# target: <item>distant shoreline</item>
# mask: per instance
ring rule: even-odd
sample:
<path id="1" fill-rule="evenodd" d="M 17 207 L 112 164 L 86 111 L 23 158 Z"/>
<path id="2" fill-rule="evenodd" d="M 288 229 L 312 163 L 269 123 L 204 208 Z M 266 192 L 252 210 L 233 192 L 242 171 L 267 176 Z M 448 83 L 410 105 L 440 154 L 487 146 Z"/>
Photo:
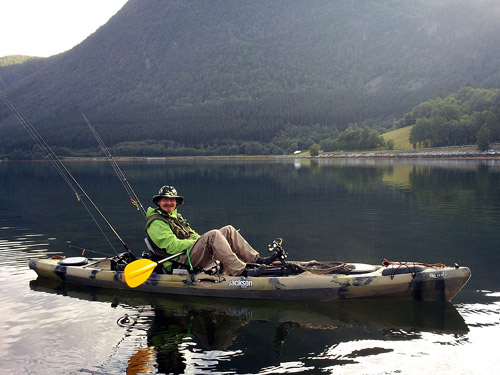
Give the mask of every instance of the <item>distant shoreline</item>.
<path id="1" fill-rule="evenodd" d="M 324 153 L 317 156 L 311 156 L 306 152 L 296 155 L 252 155 L 198 156 L 166 156 L 162 157 L 128 156 L 118 156 L 112 157 L 117 161 L 148 161 L 185 160 L 193 161 L 200 160 L 271 160 L 294 159 L 309 159 L 313 160 L 326 159 L 433 159 L 500 159 L 500 145 L 494 145 L 491 149 L 482 152 L 473 147 L 468 146 L 462 147 L 432 149 L 367 151 L 351 152 L 340 152 Z M 107 157 L 59 157 L 64 161 L 108 161 Z M 35 160 L 0 160 L 6 162 L 49 161 L 45 159 Z"/>
<path id="2" fill-rule="evenodd" d="M 120 162 L 151 162 L 174 161 L 227 161 L 229 160 L 238 161 L 295 160 L 299 159 L 306 160 L 356 160 L 368 160 L 397 159 L 401 160 L 422 159 L 453 159 L 458 160 L 462 159 L 475 160 L 500 160 L 500 154 L 490 155 L 427 155 L 415 154 L 402 156 L 397 154 L 389 155 L 366 155 L 344 154 L 337 156 L 318 156 L 314 157 L 308 156 L 248 156 L 242 157 L 220 156 L 206 156 L 184 157 L 156 157 L 152 158 L 146 157 L 114 157 L 115 161 Z M 109 160 L 104 157 L 70 157 L 68 158 L 60 158 L 61 161 L 68 162 L 106 162 Z M 39 159 L 37 160 L 0 160 L 0 162 L 51 162 L 47 159 Z"/>

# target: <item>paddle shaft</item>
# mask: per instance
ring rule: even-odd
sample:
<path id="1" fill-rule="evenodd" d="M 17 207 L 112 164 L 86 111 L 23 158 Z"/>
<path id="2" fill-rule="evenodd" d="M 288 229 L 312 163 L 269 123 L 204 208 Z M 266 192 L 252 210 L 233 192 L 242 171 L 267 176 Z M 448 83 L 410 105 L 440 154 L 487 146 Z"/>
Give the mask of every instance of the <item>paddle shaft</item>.
<path id="1" fill-rule="evenodd" d="M 134 269 L 134 271 L 129 275 L 132 275 L 132 277 L 151 271 L 159 265 L 163 263 L 173 259 L 184 253 L 185 252 L 180 252 L 182 253 L 172 255 L 157 262 L 147 259 L 147 260 L 151 262 L 144 267 L 138 269 Z M 146 259 L 140 259 L 136 261 L 129 264 L 132 265 L 136 262 L 140 262 Z"/>
<path id="2" fill-rule="evenodd" d="M 157 265 L 159 265 L 165 262 L 173 259 L 177 257 L 186 253 L 185 249 L 183 252 L 176 254 L 172 255 L 157 262 L 156 261 Z"/>

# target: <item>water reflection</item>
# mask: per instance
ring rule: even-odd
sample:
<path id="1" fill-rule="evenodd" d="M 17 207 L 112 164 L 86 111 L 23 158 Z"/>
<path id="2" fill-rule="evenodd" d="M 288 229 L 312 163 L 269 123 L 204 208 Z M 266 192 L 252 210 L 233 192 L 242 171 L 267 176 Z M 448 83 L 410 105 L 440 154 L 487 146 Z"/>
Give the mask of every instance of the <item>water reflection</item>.
<path id="1" fill-rule="evenodd" d="M 81 300 L 96 301 L 133 308 L 136 313 L 125 315 L 117 321 L 117 325 L 127 328 L 126 336 L 143 335 L 143 344 L 131 353 L 127 346 L 122 352 L 117 348 L 116 356 L 128 355 L 127 374 L 147 373 L 153 369 L 161 373 L 197 373 L 215 371 L 232 371 L 236 368 L 242 373 L 256 373 L 274 363 L 269 373 L 290 372 L 294 366 L 302 371 L 322 368 L 326 365 L 338 365 L 347 363 L 358 363 L 362 357 L 381 355 L 389 350 L 378 346 L 354 350 L 339 355 L 338 348 L 360 341 L 367 340 L 397 342 L 420 339 L 427 333 L 437 333 L 451 337 L 449 344 L 454 346 L 467 334 L 468 328 L 460 314 L 450 303 L 421 303 L 397 301 L 347 301 L 309 304 L 290 302 L 254 301 L 160 296 L 77 286 L 39 278 L 30 282 L 30 288 L 34 291 L 67 296 Z M 297 357 L 305 360 L 297 362 Z"/>
<path id="2" fill-rule="evenodd" d="M 40 374 L 57 372 L 128 373 L 287 373 L 422 373 L 429 370 L 458 374 L 488 373 L 500 365 L 491 337 L 500 336 L 498 271 L 500 238 L 500 161 L 412 160 L 319 160 L 233 161 L 175 161 L 119 164 L 146 206 L 160 185 L 171 182 L 187 197 L 182 212 L 200 232 L 230 223 L 239 228 L 256 248 L 264 251 L 270 240 L 282 236 L 291 259 L 337 260 L 378 264 L 384 259 L 458 263 L 471 267 L 473 277 L 451 304 L 392 303 L 375 301 L 308 304 L 185 299 L 101 291 L 60 285 L 47 285 L 41 280 L 31 281 L 35 276 L 27 267 L 27 258 L 57 255 L 78 256 L 80 251 L 68 248 L 66 241 L 110 255 L 115 254 L 49 163 L 0 163 L 0 310 L 1 316 L 0 369 L 5 373 L 35 372 Z M 67 163 L 71 171 L 137 255 L 143 250 L 143 216 L 135 212 L 110 166 L 101 162 L 79 163 Z M 36 203 L 24 204 L 36 191 Z"/>
<path id="3" fill-rule="evenodd" d="M 306 249 L 312 258 L 323 260 L 336 259 L 377 263 L 400 254 L 400 248 L 407 248 L 411 253 L 426 251 L 422 256 L 430 256 L 439 251 L 443 253 L 463 252 L 463 247 L 473 248 L 485 238 L 490 238 L 489 248 L 500 244 L 500 237 L 490 237 L 499 223 L 500 207 L 500 161 L 414 160 L 410 161 L 299 159 L 300 168 L 291 160 L 237 162 L 233 161 L 174 161 L 143 163 L 119 163 L 145 206 L 158 188 L 168 182 L 178 187 L 187 199 L 182 211 L 200 233 L 230 223 L 242 230 L 255 247 L 264 249 L 273 238 L 284 237 L 291 254 L 300 254 Z M 87 213 L 74 198 L 68 188 L 59 180 L 53 167 L 47 163 L 2 163 L 0 170 L 0 203 L 2 210 L 0 225 L 36 228 L 54 238 L 52 243 L 62 251 L 68 252 L 66 241 L 72 241 L 74 245 L 114 254 Z M 96 162 L 83 163 L 73 162 L 68 167 L 131 248 L 139 253 L 143 250 L 142 237 L 143 217 L 134 210 L 109 165 Z M 36 189 L 37 193 L 36 216 L 29 205 L 19 204 Z M 432 261 L 464 263 L 460 258 L 445 259 L 438 257 Z M 119 252 L 122 247 L 103 225 Z M 361 254 L 363 259 L 347 259 L 348 254 Z M 442 233 L 450 233 L 448 241 L 444 243 Z M 422 238 L 422 233 L 431 233 L 429 238 Z"/>

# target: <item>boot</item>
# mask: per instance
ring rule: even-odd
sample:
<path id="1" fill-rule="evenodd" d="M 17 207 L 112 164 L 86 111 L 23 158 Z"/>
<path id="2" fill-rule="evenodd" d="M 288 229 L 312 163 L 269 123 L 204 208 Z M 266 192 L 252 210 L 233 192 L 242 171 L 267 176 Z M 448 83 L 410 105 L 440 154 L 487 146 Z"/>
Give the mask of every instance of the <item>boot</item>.
<path id="1" fill-rule="evenodd" d="M 240 275 L 240 276 L 247 277 L 257 277 L 261 275 L 263 275 L 262 274 L 266 268 L 266 266 L 264 265 L 262 265 L 256 268 L 245 269 Z"/>
<path id="2" fill-rule="evenodd" d="M 268 265 L 272 264 L 274 261 L 279 259 L 279 255 L 278 252 L 274 251 L 270 256 L 262 258 L 263 257 L 259 257 L 256 261 L 257 264 L 261 264 Z"/>

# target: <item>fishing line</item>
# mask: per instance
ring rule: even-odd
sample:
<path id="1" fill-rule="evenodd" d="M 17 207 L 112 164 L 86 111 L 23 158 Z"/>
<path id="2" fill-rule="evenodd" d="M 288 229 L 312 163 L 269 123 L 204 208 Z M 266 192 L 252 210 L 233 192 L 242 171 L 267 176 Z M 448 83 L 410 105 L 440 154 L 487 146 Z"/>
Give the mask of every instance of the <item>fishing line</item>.
<path id="1" fill-rule="evenodd" d="M 10 99 L 4 91 L 0 88 L 0 95 L 6 104 L 30 135 L 43 152 L 44 152 L 74 193 L 78 201 L 82 202 L 96 224 L 115 252 L 117 253 L 94 216 L 81 198 L 81 197 L 85 197 L 108 226 L 129 253 L 131 253 L 131 251 L 123 240 L 95 204 L 82 187 L 41 136 L 29 121 L 15 105 Z M 78 192 L 77 188 L 79 189 L 80 193 Z"/>
<path id="2" fill-rule="evenodd" d="M 97 226 L 99 230 L 115 253 L 116 254 L 118 255 L 118 252 L 114 247 L 108 237 L 105 233 L 101 226 L 98 222 L 95 217 L 92 213 L 88 206 L 87 206 L 83 200 L 78 200 L 82 203 L 86 210 L 89 214 L 92 219 Z"/>
<path id="3" fill-rule="evenodd" d="M 30 135 L 34 139 L 36 143 L 51 161 L 61 175 L 73 191 L 77 199 L 80 200 L 80 196 L 66 175 L 61 167 L 62 162 L 57 163 L 57 157 L 36 130 L 10 99 L 3 90 L 0 89 L 0 93 L 3 99 L 6 104 Z"/>
<path id="4" fill-rule="evenodd" d="M 85 121 L 99 144 L 102 150 L 108 159 L 121 183 L 127 192 L 129 196 L 130 200 L 134 206 L 136 206 L 137 210 L 141 210 L 145 218 L 147 216 L 146 211 L 142 205 L 137 195 L 128 181 L 126 177 L 111 154 L 109 150 L 96 130 L 84 114 L 82 112 L 82 116 Z"/>

